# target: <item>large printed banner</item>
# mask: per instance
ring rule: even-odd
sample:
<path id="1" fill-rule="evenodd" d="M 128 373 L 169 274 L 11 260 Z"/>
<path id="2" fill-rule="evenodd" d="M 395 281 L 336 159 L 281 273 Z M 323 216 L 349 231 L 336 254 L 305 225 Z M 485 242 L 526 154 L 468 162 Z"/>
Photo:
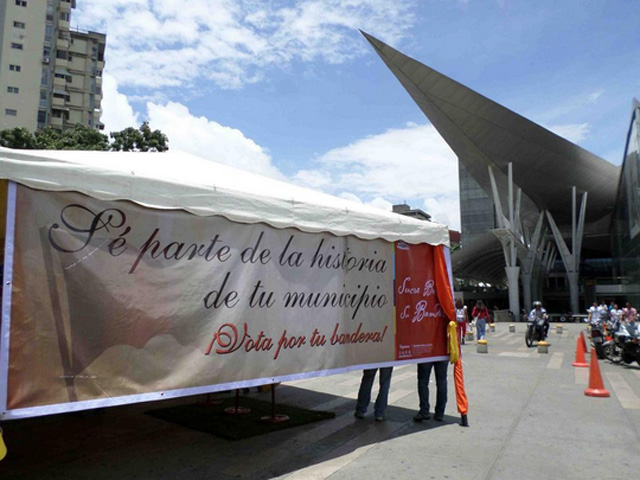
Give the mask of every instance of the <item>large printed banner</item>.
<path id="1" fill-rule="evenodd" d="M 126 201 L 104 202 L 76 193 L 43 192 L 17 186 L 10 316 L 3 316 L 1 349 L 8 349 L 9 364 L 0 366 L 0 392 L 6 394 L 6 405 L 0 416 L 10 418 L 215 391 L 375 366 L 446 358 L 446 321 L 437 300 L 432 260 L 436 247 L 345 237 L 274 228 L 264 224 L 238 224 L 221 217 L 199 217 L 185 212 L 148 209 Z"/>

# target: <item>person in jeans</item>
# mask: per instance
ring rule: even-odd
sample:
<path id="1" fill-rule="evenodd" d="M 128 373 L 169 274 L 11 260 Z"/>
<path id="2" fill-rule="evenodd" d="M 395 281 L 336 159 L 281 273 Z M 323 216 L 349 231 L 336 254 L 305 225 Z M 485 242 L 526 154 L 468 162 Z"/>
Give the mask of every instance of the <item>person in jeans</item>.
<path id="1" fill-rule="evenodd" d="M 472 312 L 472 316 L 475 320 L 477 332 L 477 339 L 481 340 L 485 338 L 486 323 L 489 321 L 489 312 L 488 310 L 481 300 L 478 300 Z"/>
<path id="2" fill-rule="evenodd" d="M 449 360 L 444 360 L 440 361 L 417 364 L 418 382 L 419 411 L 413 419 L 416 422 L 421 422 L 430 418 L 429 386 L 429 380 L 432 368 L 435 370 L 436 388 L 436 402 L 434 414 L 434 419 L 442 422 L 447 401 L 447 373 Z"/>
<path id="3" fill-rule="evenodd" d="M 354 416 L 359 419 L 364 418 L 370 402 L 372 388 L 376 373 L 379 369 L 379 391 L 374 406 L 374 415 L 375 421 L 380 422 L 385 420 L 385 412 L 387 405 L 393 367 L 385 367 L 378 369 L 368 369 L 364 370 L 359 390 Z"/>

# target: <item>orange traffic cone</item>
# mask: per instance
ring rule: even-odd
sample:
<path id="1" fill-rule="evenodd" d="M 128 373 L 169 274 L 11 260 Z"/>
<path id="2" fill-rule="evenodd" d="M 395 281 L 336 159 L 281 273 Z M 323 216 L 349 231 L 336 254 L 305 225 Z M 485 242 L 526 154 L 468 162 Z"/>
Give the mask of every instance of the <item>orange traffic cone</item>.
<path id="1" fill-rule="evenodd" d="M 609 397 L 610 395 L 609 391 L 604 388 L 603 382 L 599 367 L 597 356 L 595 349 L 592 349 L 591 354 L 591 362 L 589 374 L 589 384 L 588 388 L 584 391 L 585 395 L 589 396 L 598 397 Z"/>
<path id="2" fill-rule="evenodd" d="M 571 364 L 575 367 L 589 367 L 589 364 L 586 362 L 585 355 L 584 339 L 581 332 L 581 336 L 577 338 L 577 345 L 576 356 L 575 361 Z"/>
<path id="3" fill-rule="evenodd" d="M 580 333 L 580 337 L 584 348 L 584 352 L 586 355 L 589 351 L 584 334 L 585 333 L 581 331 Z"/>

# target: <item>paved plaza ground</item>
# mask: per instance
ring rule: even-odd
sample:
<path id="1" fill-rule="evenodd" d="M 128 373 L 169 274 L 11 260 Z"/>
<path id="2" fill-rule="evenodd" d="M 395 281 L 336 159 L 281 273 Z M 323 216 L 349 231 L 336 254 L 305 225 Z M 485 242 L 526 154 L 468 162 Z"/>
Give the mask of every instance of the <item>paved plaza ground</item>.
<path id="1" fill-rule="evenodd" d="M 498 323 L 495 332 L 488 333 L 489 354 L 477 354 L 475 343 L 462 346 L 468 400 L 470 428 L 460 427 L 450 368 L 449 401 L 444 422 L 428 421 L 419 424 L 412 421 L 417 405 L 415 365 L 394 369 L 387 422 L 375 423 L 371 411 L 363 421 L 352 417 L 361 373 L 357 372 L 288 383 L 278 387 L 279 402 L 336 412 L 335 419 L 233 442 L 187 429 L 143 414 L 151 405 L 134 405 L 78 414 L 62 415 L 3 423 L 9 455 L 0 465 L 0 479 L 249 479 L 276 478 L 299 479 L 558 479 L 633 479 L 640 475 L 640 367 L 613 365 L 606 361 L 599 361 L 605 386 L 612 395 L 608 398 L 585 397 L 589 369 L 573 367 L 577 335 L 584 325 L 568 324 L 560 335 L 551 327 L 549 354 L 539 354 L 524 344 L 524 323 L 516 323 L 516 333 L 510 333 L 507 323 Z M 269 393 L 251 393 L 255 397 L 269 399 Z M 171 403 L 194 402 L 192 397 Z"/>

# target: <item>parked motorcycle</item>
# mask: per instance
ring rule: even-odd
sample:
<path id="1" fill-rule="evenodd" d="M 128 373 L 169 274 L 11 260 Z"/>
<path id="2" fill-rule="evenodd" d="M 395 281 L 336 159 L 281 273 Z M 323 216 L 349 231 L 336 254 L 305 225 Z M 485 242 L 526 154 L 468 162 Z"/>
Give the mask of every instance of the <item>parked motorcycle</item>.
<path id="1" fill-rule="evenodd" d="M 606 358 L 604 352 L 603 344 L 605 343 L 604 333 L 602 323 L 599 324 L 591 325 L 590 328 L 591 343 L 596 352 L 598 359 L 602 359 Z"/>
<path id="2" fill-rule="evenodd" d="M 640 339 L 635 322 L 630 324 L 625 323 L 620 326 L 619 330 L 613 334 L 613 339 L 603 343 L 603 353 L 607 359 L 614 363 L 618 363 L 622 362 L 630 364 L 635 360 L 640 365 Z"/>
<path id="3" fill-rule="evenodd" d="M 546 315 L 542 317 L 528 318 L 527 321 L 527 327 L 525 335 L 525 340 L 527 347 L 531 347 L 534 341 L 537 342 L 543 341 L 545 338 L 545 328 L 547 317 Z"/>

